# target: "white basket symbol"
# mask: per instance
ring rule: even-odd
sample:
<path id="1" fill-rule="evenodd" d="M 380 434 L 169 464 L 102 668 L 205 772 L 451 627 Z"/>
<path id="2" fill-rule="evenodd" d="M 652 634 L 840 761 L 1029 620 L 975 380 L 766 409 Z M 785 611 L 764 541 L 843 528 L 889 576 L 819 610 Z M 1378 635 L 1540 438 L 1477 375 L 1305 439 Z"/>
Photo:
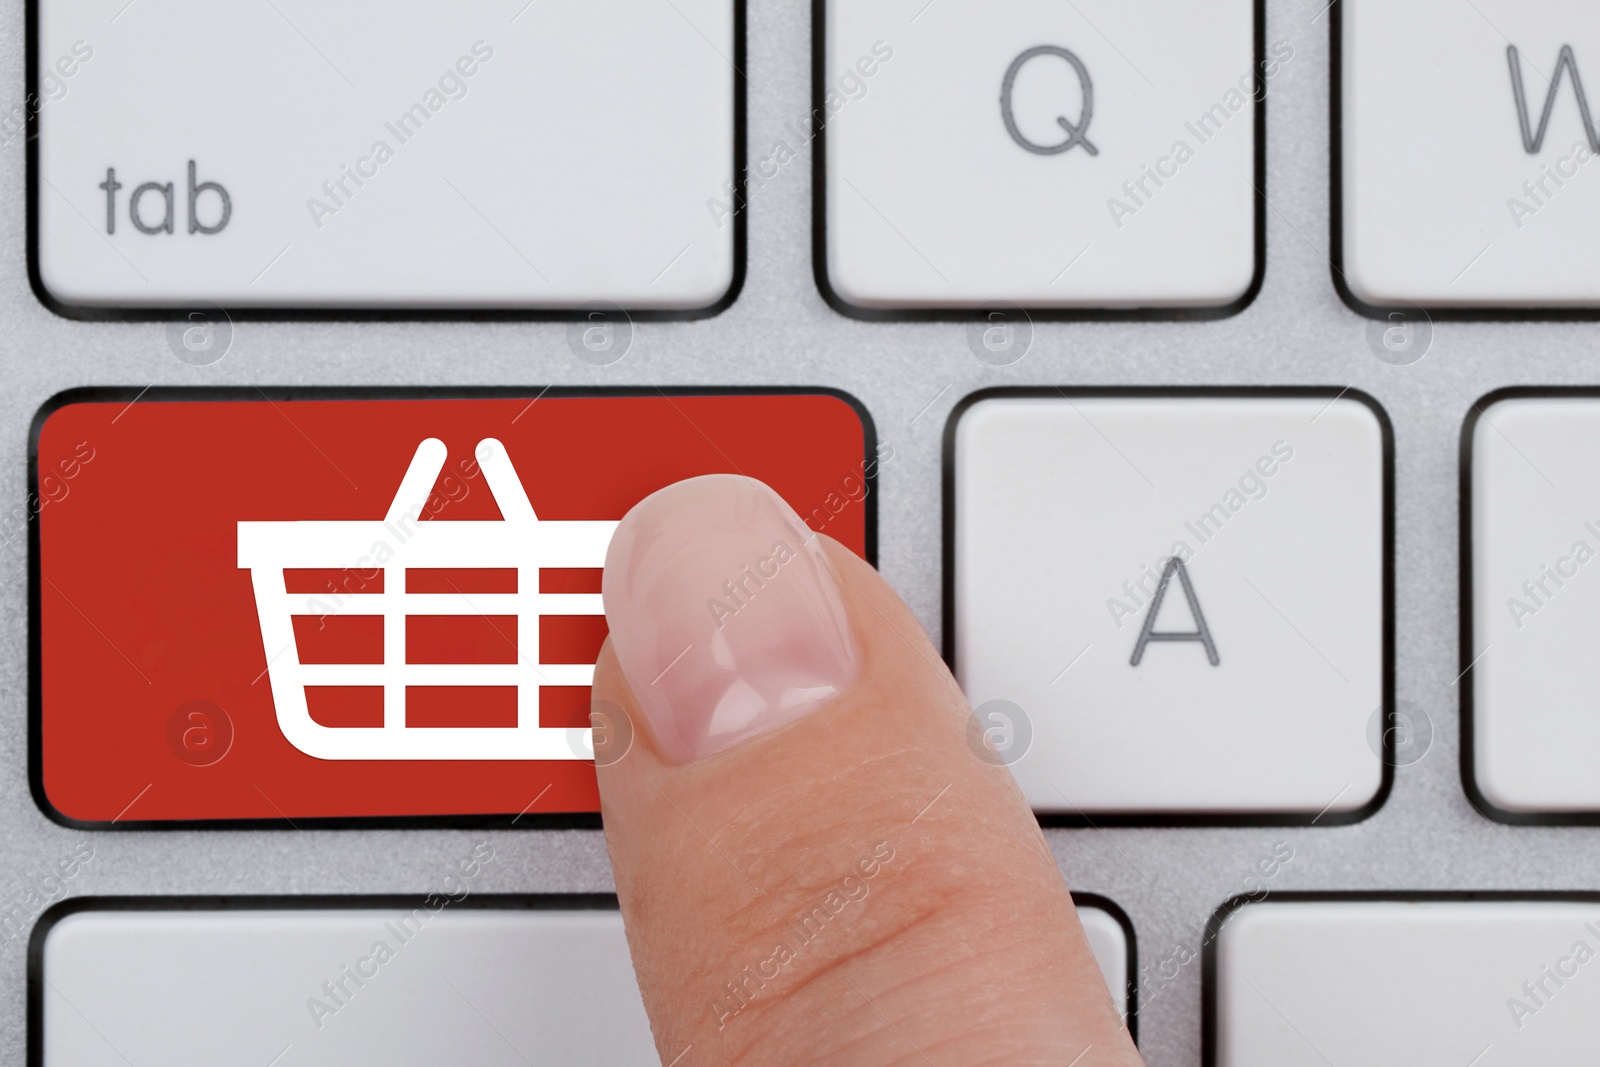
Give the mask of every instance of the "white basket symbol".
<path id="1" fill-rule="evenodd" d="M 309 756 L 330 760 L 562 760 L 589 758 L 587 730 L 538 726 L 539 686 L 590 686 L 593 665 L 538 663 L 540 615 L 598 615 L 604 613 L 600 593 L 541 593 L 540 568 L 601 568 L 616 521 L 539 521 L 502 443 L 490 437 L 477 444 L 476 459 L 504 519 L 497 521 L 417 521 L 448 456 L 442 440 L 422 440 L 383 521 L 237 522 L 238 567 L 250 569 L 278 724 L 287 741 Z M 293 616 L 310 614 L 307 596 L 286 592 L 285 569 L 372 570 L 372 552 L 382 543 L 394 554 L 384 562 L 382 592 L 340 592 L 340 605 L 326 614 L 384 617 L 382 664 L 302 664 L 295 638 Z M 412 664 L 406 662 L 406 616 L 516 616 L 517 662 L 504 664 Z M 406 727 L 406 686 L 517 687 L 516 727 Z M 332 727 L 313 721 L 308 708 L 306 686 L 382 687 L 384 713 L 382 727 Z M 406 571 L 413 569 L 516 569 L 516 593 L 407 593 Z"/>

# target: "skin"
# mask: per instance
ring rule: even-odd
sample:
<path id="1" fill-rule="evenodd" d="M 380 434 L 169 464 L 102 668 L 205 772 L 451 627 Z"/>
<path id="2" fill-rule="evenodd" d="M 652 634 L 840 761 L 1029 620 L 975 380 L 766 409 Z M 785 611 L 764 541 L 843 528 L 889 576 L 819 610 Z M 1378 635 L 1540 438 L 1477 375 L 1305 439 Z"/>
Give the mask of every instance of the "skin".
<path id="1" fill-rule="evenodd" d="M 837 699 L 778 730 L 686 766 L 664 761 L 608 642 L 596 666 L 594 697 L 618 705 L 634 725 L 633 742 L 621 758 L 601 747 L 599 778 L 607 840 L 635 967 L 662 1063 L 748 1065 L 1032 1065 L 1126 1067 L 1141 1064 L 1093 960 L 1057 864 L 1008 768 L 977 758 L 967 741 L 968 704 L 912 614 L 870 565 L 824 536 L 864 662 L 856 685 Z M 793 924 L 821 905 L 825 921 L 813 920 L 814 938 L 804 941 Z M 731 995 L 726 983 L 747 981 L 742 1002 Z M 778 964 L 780 941 L 794 954 Z"/>

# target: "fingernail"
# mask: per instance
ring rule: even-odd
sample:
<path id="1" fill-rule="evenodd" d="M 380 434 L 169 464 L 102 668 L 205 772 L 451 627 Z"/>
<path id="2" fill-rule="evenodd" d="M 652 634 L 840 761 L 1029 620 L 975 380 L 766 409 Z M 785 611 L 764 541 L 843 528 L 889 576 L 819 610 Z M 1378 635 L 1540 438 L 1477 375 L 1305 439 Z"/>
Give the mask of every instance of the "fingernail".
<path id="1" fill-rule="evenodd" d="M 648 497 L 626 515 L 609 546 L 603 580 L 604 603 L 615 654 L 665 758 L 679 764 L 695 761 L 797 720 L 849 688 L 858 674 L 859 658 L 834 573 L 818 541 L 787 503 L 766 485 L 740 475 L 712 475 L 676 483 Z"/>

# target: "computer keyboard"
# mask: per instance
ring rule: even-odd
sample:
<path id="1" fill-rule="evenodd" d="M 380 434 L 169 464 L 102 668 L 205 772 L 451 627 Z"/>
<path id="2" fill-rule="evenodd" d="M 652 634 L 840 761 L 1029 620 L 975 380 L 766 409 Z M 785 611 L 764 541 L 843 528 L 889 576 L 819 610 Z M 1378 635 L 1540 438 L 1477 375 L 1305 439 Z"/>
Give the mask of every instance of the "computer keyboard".
<path id="1" fill-rule="evenodd" d="M 649 491 L 692 474 L 737 470 L 773 484 L 809 523 L 876 563 L 944 649 L 975 708 L 975 754 L 1011 765 L 1077 898 L 1096 957 L 1151 1064 L 1582 1063 L 1600 1038 L 1600 751 L 1588 641 L 1600 597 L 1594 325 L 1600 11 L 1568 0 L 1372 0 L 768 3 L 715 0 L 475 0 L 466 4 L 15 0 L 0 175 L 10 505 L 1 510 L 5 780 L 0 856 L 0 1057 L 51 1067 L 160 1063 L 653 1063 L 598 820 L 585 689 L 603 631 L 596 574 L 612 524 Z"/>

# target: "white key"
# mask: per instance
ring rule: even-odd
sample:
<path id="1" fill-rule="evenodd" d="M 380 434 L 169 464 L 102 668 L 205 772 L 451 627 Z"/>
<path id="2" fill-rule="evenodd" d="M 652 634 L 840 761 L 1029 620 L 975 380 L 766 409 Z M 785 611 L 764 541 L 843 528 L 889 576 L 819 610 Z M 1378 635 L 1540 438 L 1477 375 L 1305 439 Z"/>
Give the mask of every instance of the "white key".
<path id="1" fill-rule="evenodd" d="M 874 309 L 965 307 L 1010 303 L 1039 308 L 1150 308 L 1230 305 L 1247 295 L 1256 272 L 1255 81 L 1258 69 L 1276 77 L 1295 52 L 1282 41 L 1259 60 L 1254 51 L 1254 8 L 1250 0 L 1217 0 L 1203 5 L 1167 0 L 1137 5 L 1095 0 L 1064 5 L 1037 0 L 997 0 L 981 4 L 874 0 L 827 4 L 824 103 L 827 115 L 827 280 L 836 297 L 849 304 Z"/>
<path id="2" fill-rule="evenodd" d="M 1457 1067 L 1500 1067 L 1592 1063 L 1600 1033 L 1600 902 L 1516 901 L 1499 902 L 1397 901 L 1272 901 L 1243 907 L 1225 920 L 1215 944 L 1215 1067 L 1324 1067 L 1340 1065 L 1448 1064 Z"/>
<path id="3" fill-rule="evenodd" d="M 1600 240 L 1600 133 L 1585 130 L 1584 117 L 1600 118 L 1600 6 L 1578 0 L 1472 0 L 1346 0 L 1338 6 L 1342 16 L 1343 276 L 1356 299 L 1378 306 L 1474 307 L 1600 307 L 1600 268 L 1591 251 Z M 1579 72 L 1588 95 L 1581 113 L 1573 84 Z M 1555 105 L 1541 139 L 1539 126 L 1548 100 Z M 1522 102 L 1520 115 L 1513 70 L 1521 71 Z M 1575 67 L 1561 60 L 1569 45 Z"/>
<path id="4" fill-rule="evenodd" d="M 1134 965 L 1128 931 L 1122 926 L 1122 921 L 1106 909 L 1090 904 L 1080 904 L 1077 910 L 1090 949 L 1108 986 L 1115 1009 L 1126 1020 L 1129 1012 L 1128 997 L 1129 976 Z"/>
<path id="5" fill-rule="evenodd" d="M 127 1067 L 127 1063 L 196 1067 L 219 1063 L 302 1065 L 308 1067 L 379 1063 L 392 1067 L 430 1067 L 447 1062 L 636 1065 L 659 1063 L 631 964 L 620 914 L 610 910 L 504 910 L 446 905 L 429 919 L 401 908 L 294 910 L 88 910 L 66 916 L 47 932 L 35 988 L 43 1006 L 43 1067 Z M 1123 928 L 1105 909 L 1087 904 L 1078 910 L 1119 1012 L 1125 1010 L 1131 948 Z M 720 987 L 708 979 L 708 1004 Z"/>
<path id="6" fill-rule="evenodd" d="M 124 0 L 39 0 L 37 61 L 41 85 L 37 262 L 47 298 L 72 307 L 153 308 L 211 302 L 225 307 L 507 309 L 573 308 L 600 301 L 640 309 L 706 309 L 728 294 L 735 274 L 734 227 L 724 186 L 734 174 L 734 3 L 730 0 L 479 0 L 473 3 L 286 0 L 221 8 L 201 0 L 130 4 Z"/>
<path id="7" fill-rule="evenodd" d="M 492 910 L 450 906 L 424 920 L 401 908 L 265 911 L 93 911 L 70 915 L 49 931 L 43 952 L 44 1067 L 126 1067 L 127 1062 L 192 1067 L 213 1063 L 269 1064 L 288 1047 L 282 1063 L 317 1067 L 370 1062 L 402 1067 L 474 1062 L 640 1064 L 658 1063 L 619 915 L 616 911 Z"/>
<path id="8" fill-rule="evenodd" d="M 1033 398 L 982 398 L 959 415 L 954 431 L 954 644 L 957 678 L 1036 811 L 1066 815 L 1173 815 L 1285 813 L 1331 821 L 1369 807 L 1383 787 L 1385 435 L 1379 414 L 1352 396 L 1066 397 L 1054 393 Z M 1190 611 L 1190 590 L 1204 625 Z"/>
<path id="9" fill-rule="evenodd" d="M 1487 405 L 1471 430 L 1471 587 L 1472 635 L 1465 653 L 1471 666 L 1472 782 L 1486 807 L 1516 814 L 1600 812 L 1600 716 L 1595 715 L 1595 694 L 1600 688 L 1600 659 L 1595 653 L 1600 601 L 1600 477 L 1593 460 L 1600 451 L 1600 398 L 1509 398 Z"/>

